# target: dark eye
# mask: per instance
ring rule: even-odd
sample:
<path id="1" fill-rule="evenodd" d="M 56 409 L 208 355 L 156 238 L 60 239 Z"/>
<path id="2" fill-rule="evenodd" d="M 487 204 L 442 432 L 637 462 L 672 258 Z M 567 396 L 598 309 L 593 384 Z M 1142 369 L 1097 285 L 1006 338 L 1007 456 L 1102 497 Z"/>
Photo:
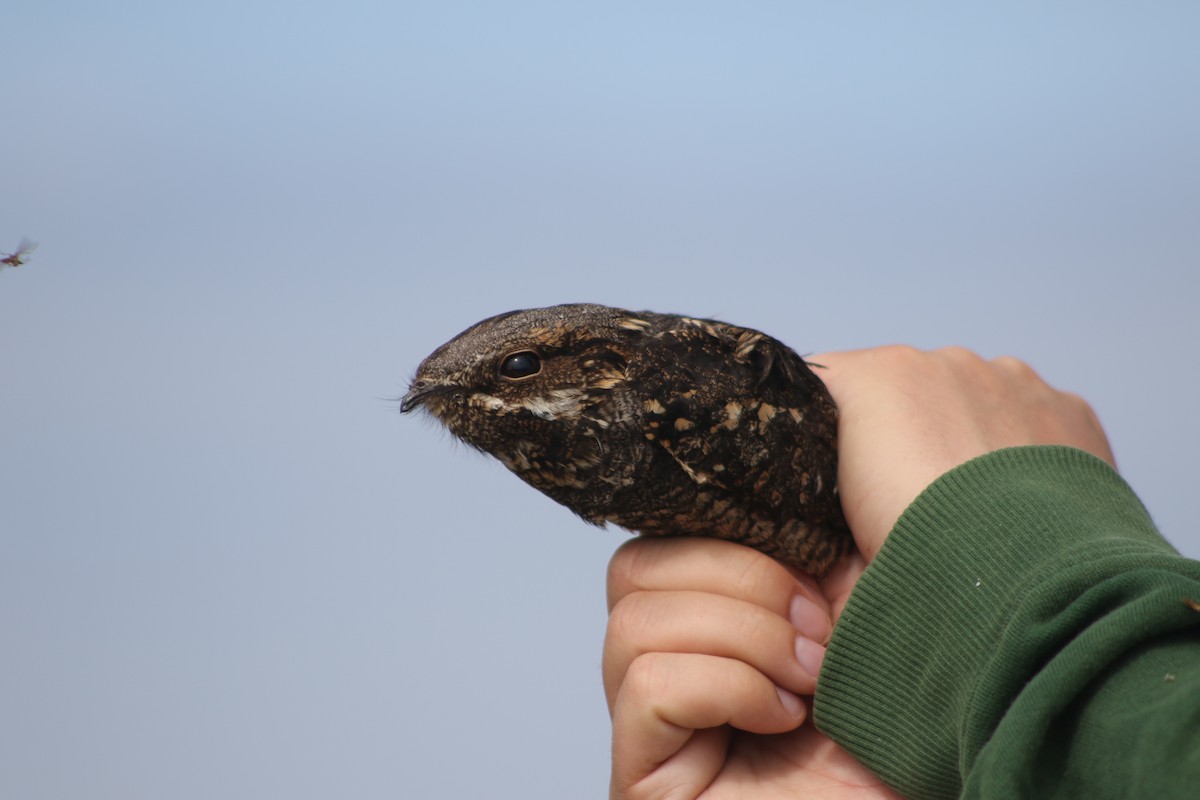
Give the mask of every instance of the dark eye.
<path id="1" fill-rule="evenodd" d="M 541 362 L 536 353 L 529 351 L 523 351 L 506 356 L 500 368 L 500 375 L 512 379 L 524 378 L 537 374 L 541 369 Z"/>

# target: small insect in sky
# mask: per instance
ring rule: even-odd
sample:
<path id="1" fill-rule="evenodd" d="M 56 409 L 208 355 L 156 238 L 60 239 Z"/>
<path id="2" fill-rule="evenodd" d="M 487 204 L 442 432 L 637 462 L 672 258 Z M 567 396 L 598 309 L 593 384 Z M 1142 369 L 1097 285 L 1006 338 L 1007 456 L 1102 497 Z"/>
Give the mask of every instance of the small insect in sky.
<path id="1" fill-rule="evenodd" d="M 0 264 L 15 268 L 27 263 L 28 259 L 27 256 L 37 247 L 37 243 L 22 237 L 19 243 L 17 250 L 11 253 L 5 254 L 3 258 L 0 258 Z"/>

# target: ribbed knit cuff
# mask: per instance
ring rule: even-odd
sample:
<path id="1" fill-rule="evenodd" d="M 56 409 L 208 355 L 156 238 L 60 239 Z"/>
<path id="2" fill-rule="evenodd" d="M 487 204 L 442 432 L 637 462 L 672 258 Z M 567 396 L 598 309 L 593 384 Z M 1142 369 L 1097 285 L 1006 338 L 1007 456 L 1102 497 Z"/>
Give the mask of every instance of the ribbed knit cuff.
<path id="1" fill-rule="evenodd" d="M 929 486 L 902 515 L 877 557 L 861 577 L 837 625 L 820 676 L 815 704 L 815 723 L 901 792 L 927 797 L 955 797 L 961 791 L 965 763 L 986 733 L 967 729 L 978 724 L 978 683 L 988 670 L 1003 632 L 1025 596 L 1055 579 L 1055 574 L 1095 555 L 1108 559 L 1174 552 L 1157 531 L 1132 491 L 1108 464 L 1082 451 L 1063 447 L 1025 447 L 992 452 L 952 470 Z"/>

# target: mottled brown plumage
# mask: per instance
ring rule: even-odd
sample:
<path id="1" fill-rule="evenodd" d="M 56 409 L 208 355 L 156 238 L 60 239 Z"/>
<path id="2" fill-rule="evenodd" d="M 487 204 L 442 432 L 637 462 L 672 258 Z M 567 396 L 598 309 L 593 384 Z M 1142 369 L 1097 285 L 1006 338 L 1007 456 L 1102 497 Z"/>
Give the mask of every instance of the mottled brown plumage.
<path id="1" fill-rule="evenodd" d="M 424 408 L 463 441 L 494 456 L 524 480 L 594 524 L 609 522 L 646 534 L 714 536 L 740 542 L 814 574 L 822 575 L 852 546 L 836 490 L 836 408 L 823 384 L 790 348 L 760 332 L 711 320 L 582 304 L 510 312 L 481 321 L 437 349 L 422 362 L 400 409 Z"/>

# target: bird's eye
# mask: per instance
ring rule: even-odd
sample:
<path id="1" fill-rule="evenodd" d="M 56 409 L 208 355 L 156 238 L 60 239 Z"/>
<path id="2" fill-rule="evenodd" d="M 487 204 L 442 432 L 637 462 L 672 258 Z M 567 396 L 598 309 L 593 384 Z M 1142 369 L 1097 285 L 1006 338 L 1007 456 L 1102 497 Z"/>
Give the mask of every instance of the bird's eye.
<path id="1" fill-rule="evenodd" d="M 506 378 L 517 379 L 528 377 L 537 374 L 541 369 L 541 362 L 536 353 L 529 351 L 522 351 L 507 356 L 502 363 L 500 369 L 500 374 Z"/>

